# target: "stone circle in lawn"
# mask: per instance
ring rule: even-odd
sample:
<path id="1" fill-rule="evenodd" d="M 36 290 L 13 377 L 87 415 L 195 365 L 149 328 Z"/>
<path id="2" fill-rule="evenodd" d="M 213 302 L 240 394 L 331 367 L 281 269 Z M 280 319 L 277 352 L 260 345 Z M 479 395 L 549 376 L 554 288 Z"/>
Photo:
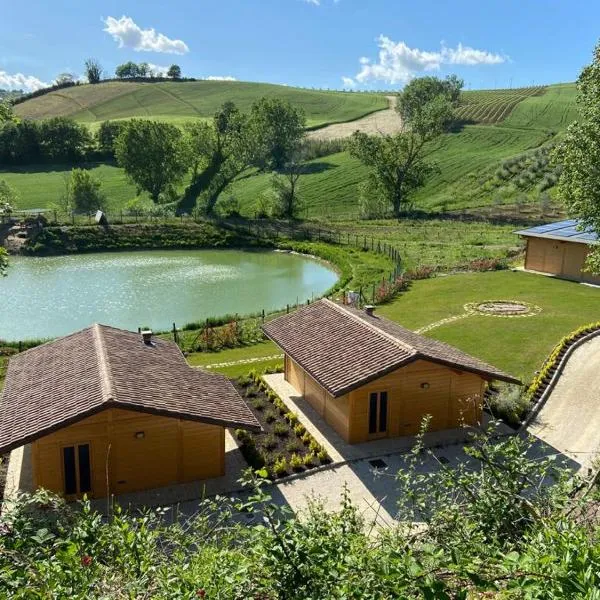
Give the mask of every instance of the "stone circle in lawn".
<path id="1" fill-rule="evenodd" d="M 513 300 L 496 300 L 474 303 L 469 303 L 465 305 L 465 310 L 470 313 L 476 313 L 487 316 L 502 317 L 524 317 L 533 316 L 542 311 L 540 307 L 526 302 Z"/>

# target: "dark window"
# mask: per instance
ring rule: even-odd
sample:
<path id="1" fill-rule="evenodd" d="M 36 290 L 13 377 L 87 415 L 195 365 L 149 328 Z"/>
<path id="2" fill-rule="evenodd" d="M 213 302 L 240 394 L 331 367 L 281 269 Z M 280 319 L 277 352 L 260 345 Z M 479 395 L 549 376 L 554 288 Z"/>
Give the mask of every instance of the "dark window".
<path id="1" fill-rule="evenodd" d="M 379 420 L 379 432 L 385 432 L 387 429 L 387 392 L 380 392 L 380 404 L 379 411 L 380 409 Z"/>
<path id="2" fill-rule="evenodd" d="M 76 471 L 75 458 L 75 448 L 72 446 L 63 448 L 63 462 L 64 468 L 65 490 L 65 494 L 69 495 L 77 493 Z"/>
<path id="3" fill-rule="evenodd" d="M 78 445 L 79 478 L 79 493 L 85 493 L 91 491 L 91 481 L 90 458 L 89 444 Z"/>
<path id="4" fill-rule="evenodd" d="M 376 393 L 370 393 L 369 412 L 369 433 L 373 434 L 377 432 L 377 416 L 378 394 Z"/>

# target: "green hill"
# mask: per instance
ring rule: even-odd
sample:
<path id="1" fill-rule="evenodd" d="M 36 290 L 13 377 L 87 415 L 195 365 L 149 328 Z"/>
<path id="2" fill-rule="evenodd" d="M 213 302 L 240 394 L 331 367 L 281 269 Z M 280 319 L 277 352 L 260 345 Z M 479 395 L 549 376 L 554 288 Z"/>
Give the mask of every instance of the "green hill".
<path id="1" fill-rule="evenodd" d="M 242 111 L 248 110 L 252 104 L 262 96 L 278 96 L 305 110 L 308 126 L 315 127 L 330 123 L 352 121 L 372 112 L 386 108 L 389 104 L 383 95 L 310 90 L 270 84 L 221 81 L 170 82 L 146 83 L 119 81 L 77 86 L 48 93 L 16 105 L 14 110 L 19 117 L 39 119 L 57 116 L 67 116 L 82 122 L 93 123 L 105 120 L 139 117 L 173 121 L 184 121 L 193 118 L 210 118 L 226 100 L 235 102 Z"/>
<path id="2" fill-rule="evenodd" d="M 540 194 L 539 186 L 547 172 L 548 166 L 542 166 L 530 176 L 528 156 L 537 149 L 545 149 L 576 117 L 575 84 L 548 86 L 542 95 L 523 95 L 520 102 L 512 107 L 509 116 L 494 125 L 467 125 L 457 132 L 444 135 L 436 144 L 430 157 L 439 169 L 416 194 L 413 200 L 418 207 L 433 210 L 470 208 L 498 202 L 514 202 L 519 195 L 535 200 Z M 364 180 L 367 172 L 360 162 L 344 153 L 314 160 L 309 167 L 309 173 L 301 178 L 301 192 L 306 203 L 309 216 L 337 216 L 358 214 L 358 197 L 357 184 Z M 269 187 L 270 175 L 259 175 L 238 181 L 229 193 L 237 197 L 246 213 L 250 214 L 257 209 L 259 196 Z M 515 162 L 509 177 L 505 180 L 498 179 L 496 173 L 508 159 Z M 498 90 L 496 94 L 500 100 L 507 97 L 506 90 Z M 526 171 L 528 178 L 522 186 L 516 185 Z M 489 104 L 489 96 L 495 92 L 485 92 L 483 105 Z M 538 162 L 547 162 L 547 156 L 535 157 Z"/>
<path id="3" fill-rule="evenodd" d="M 575 84 L 561 84 L 546 87 L 540 95 L 538 87 L 535 93 L 521 93 L 521 100 L 505 111 L 506 117 L 493 124 L 466 125 L 460 131 L 443 136 L 433 149 L 431 158 L 439 169 L 413 198 L 419 208 L 439 210 L 479 207 L 493 204 L 538 199 L 546 177 L 546 189 L 551 192 L 553 181 L 548 175 L 547 150 L 569 123 L 576 118 Z M 307 173 L 301 179 L 300 185 L 309 217 L 352 217 L 358 214 L 358 184 L 365 179 L 367 171 L 360 163 L 344 152 L 313 160 L 307 167 Z M 19 206 L 23 208 L 42 208 L 56 201 L 64 191 L 64 169 L 41 168 L 0 172 L 0 177 L 16 188 L 20 195 Z M 261 195 L 269 189 L 271 176 L 264 174 L 241 178 L 225 193 L 239 199 L 244 214 L 251 215 L 257 212 Z M 113 210 L 117 210 L 136 193 L 134 187 L 128 184 L 121 170 L 112 166 L 101 165 L 93 168 L 102 180 Z M 338 100 L 379 102 L 380 97 L 360 94 L 338 94 L 331 92 L 314 92 L 283 87 L 271 86 L 280 91 L 329 102 L 330 119 Z M 465 92 L 471 112 L 477 110 L 477 97 L 481 106 L 488 106 L 494 94 L 499 98 L 497 104 L 507 107 L 506 101 L 515 90 L 496 90 L 483 93 Z M 218 82 L 197 82 L 211 89 L 251 90 L 266 89 L 259 84 L 233 84 Z M 212 96 L 212 102 L 205 96 L 202 101 L 207 113 L 219 104 L 225 96 Z M 121 97 L 116 96 L 93 105 L 97 114 L 110 103 L 118 103 Z M 67 90 L 78 93 L 111 84 L 96 86 L 83 86 Z M 127 86 L 144 91 L 145 84 L 117 84 Z M 31 100 L 17 107 L 25 107 Z M 468 94 L 478 94 L 475 99 Z M 342 107 L 338 105 L 338 116 Z"/>

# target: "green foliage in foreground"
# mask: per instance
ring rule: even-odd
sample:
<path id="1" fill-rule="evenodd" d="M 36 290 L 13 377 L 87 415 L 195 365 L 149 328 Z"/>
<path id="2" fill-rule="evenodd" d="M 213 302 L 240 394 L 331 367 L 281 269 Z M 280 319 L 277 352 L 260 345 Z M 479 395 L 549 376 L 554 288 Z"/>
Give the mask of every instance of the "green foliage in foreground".
<path id="1" fill-rule="evenodd" d="M 106 520 L 85 504 L 78 510 L 43 492 L 20 498 L 0 519 L 0 590 L 4 598 L 112 598 L 264 600 L 385 600 L 392 598 L 464 599 L 487 596 L 526 599 L 600 598 L 600 547 L 597 524 L 589 517 L 591 505 L 583 494 L 577 494 L 576 482 L 553 458 L 531 458 L 532 443 L 517 436 L 495 440 L 487 433 L 476 436 L 466 450 L 470 462 L 451 467 L 440 462 L 437 469 L 422 471 L 422 460 L 433 458 L 418 445 L 391 486 L 399 486 L 403 500 L 396 515 L 403 524 L 375 533 L 343 490 L 341 510 L 332 513 L 314 501 L 301 521 L 273 501 L 272 488 L 257 476 L 245 475 L 252 492 L 245 500 L 217 498 L 200 502 L 194 516 L 169 524 L 162 511 L 130 515 L 117 508 Z M 238 517 L 241 513 L 255 516 L 253 523 Z M 410 526 L 417 519 L 422 525 Z"/>

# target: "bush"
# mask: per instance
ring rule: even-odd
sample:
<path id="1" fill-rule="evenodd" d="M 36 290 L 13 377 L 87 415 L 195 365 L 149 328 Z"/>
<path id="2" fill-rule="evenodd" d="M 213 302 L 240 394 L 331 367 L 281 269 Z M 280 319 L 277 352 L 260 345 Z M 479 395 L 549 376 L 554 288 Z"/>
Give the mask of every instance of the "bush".
<path id="1" fill-rule="evenodd" d="M 289 464 L 291 468 L 295 471 L 299 471 L 303 470 L 304 465 L 304 461 L 303 460 L 298 454 L 293 454 L 290 458 Z"/>
<path id="2" fill-rule="evenodd" d="M 254 398 L 251 402 L 251 404 L 256 410 L 261 411 L 265 408 L 266 404 L 264 400 L 261 398 Z"/>
<path id="3" fill-rule="evenodd" d="M 323 449 L 321 445 L 315 440 L 313 439 L 309 444 L 309 450 L 311 453 L 316 454 L 322 450 Z"/>
<path id="4" fill-rule="evenodd" d="M 331 460 L 325 449 L 321 449 L 317 454 L 317 457 L 322 464 L 326 464 L 332 461 Z"/>
<path id="5" fill-rule="evenodd" d="M 298 418 L 297 414 L 290 412 L 288 412 L 283 416 L 290 425 L 291 426 L 295 426 L 298 422 Z"/>
<path id="6" fill-rule="evenodd" d="M 304 445 L 309 445 L 313 439 L 312 435 L 308 432 L 306 431 L 301 437 L 301 441 L 302 441 Z"/>
<path id="7" fill-rule="evenodd" d="M 279 422 L 274 424 L 273 431 L 277 436 L 281 437 L 285 437 L 289 435 L 290 431 L 289 426 L 285 423 Z"/>
<path id="8" fill-rule="evenodd" d="M 280 457 L 273 465 L 272 470 L 275 475 L 279 477 L 286 475 L 289 467 L 287 461 L 284 457 Z"/>
<path id="9" fill-rule="evenodd" d="M 278 414 L 275 410 L 270 409 L 266 411 L 264 416 L 265 420 L 267 423 L 271 423 L 275 422 L 278 418 Z"/>
<path id="10" fill-rule="evenodd" d="M 303 447 L 300 441 L 296 439 L 293 439 L 286 443 L 286 451 L 290 452 L 291 453 L 298 452 Z"/>
<path id="11" fill-rule="evenodd" d="M 515 426 L 520 424 L 522 418 L 528 407 L 529 403 L 523 394 L 519 386 L 513 385 L 508 385 L 497 394 L 491 397 L 490 408 L 494 416 L 498 417 Z"/>
<path id="12" fill-rule="evenodd" d="M 260 443 L 263 448 L 267 450 L 272 450 L 278 446 L 278 441 L 274 434 L 266 434 L 262 439 Z"/>
<path id="13" fill-rule="evenodd" d="M 316 458 L 314 454 L 306 454 L 303 459 L 304 466 L 305 466 L 309 468 L 313 467 L 315 464 L 315 458 Z"/>
<path id="14" fill-rule="evenodd" d="M 294 432 L 298 437 L 302 437 L 306 432 L 305 426 L 300 423 L 297 423 L 293 428 Z"/>

